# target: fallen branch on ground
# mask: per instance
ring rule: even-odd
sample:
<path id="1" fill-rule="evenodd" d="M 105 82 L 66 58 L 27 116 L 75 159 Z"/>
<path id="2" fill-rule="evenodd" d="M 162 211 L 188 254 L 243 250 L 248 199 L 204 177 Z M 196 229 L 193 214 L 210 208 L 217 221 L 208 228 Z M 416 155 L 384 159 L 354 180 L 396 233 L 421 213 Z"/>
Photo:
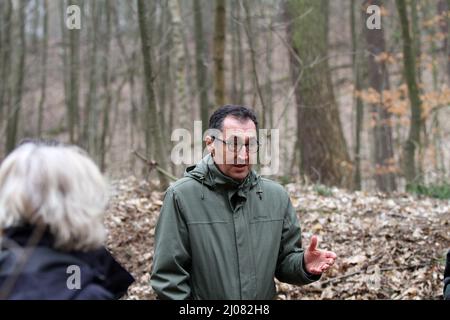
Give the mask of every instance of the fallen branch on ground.
<path id="1" fill-rule="evenodd" d="M 357 271 L 337 277 L 329 279 L 319 283 L 322 285 L 339 281 L 362 273 L 367 273 L 368 267 L 367 268 L 361 269 Z M 428 266 L 430 264 L 426 263 L 421 264 L 406 266 L 390 267 L 380 268 L 380 271 L 385 272 L 383 271 L 400 270 L 411 269 L 415 269 Z"/>

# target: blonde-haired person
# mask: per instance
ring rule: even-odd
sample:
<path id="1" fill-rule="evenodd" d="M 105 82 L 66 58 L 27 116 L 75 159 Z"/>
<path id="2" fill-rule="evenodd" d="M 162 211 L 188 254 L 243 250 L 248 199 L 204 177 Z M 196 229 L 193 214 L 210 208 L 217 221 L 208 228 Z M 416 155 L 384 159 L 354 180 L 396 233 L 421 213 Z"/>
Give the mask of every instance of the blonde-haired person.
<path id="1" fill-rule="evenodd" d="M 118 299 L 125 293 L 134 279 L 111 255 L 103 246 L 106 234 L 103 222 L 103 215 L 108 199 L 108 186 L 98 168 L 83 150 L 77 147 L 50 141 L 25 141 L 0 164 L 0 228 L 2 232 L 0 258 L 0 299 Z"/>

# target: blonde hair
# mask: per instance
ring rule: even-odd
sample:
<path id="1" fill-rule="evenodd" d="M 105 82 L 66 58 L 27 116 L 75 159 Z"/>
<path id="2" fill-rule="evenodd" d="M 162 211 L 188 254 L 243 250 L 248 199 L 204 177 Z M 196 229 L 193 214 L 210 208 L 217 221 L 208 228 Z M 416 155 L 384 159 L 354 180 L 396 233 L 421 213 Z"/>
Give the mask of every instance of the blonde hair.
<path id="1" fill-rule="evenodd" d="M 108 186 L 104 178 L 95 164 L 83 150 L 74 146 L 37 144 L 33 143 L 26 143 L 14 150 L 3 162 L 0 167 L 0 229 L 29 224 L 33 225 L 42 224 L 48 227 L 55 240 L 54 247 L 65 250 L 80 250 L 85 251 L 97 248 L 103 244 L 106 236 L 106 231 L 103 224 L 103 216 L 108 198 Z"/>

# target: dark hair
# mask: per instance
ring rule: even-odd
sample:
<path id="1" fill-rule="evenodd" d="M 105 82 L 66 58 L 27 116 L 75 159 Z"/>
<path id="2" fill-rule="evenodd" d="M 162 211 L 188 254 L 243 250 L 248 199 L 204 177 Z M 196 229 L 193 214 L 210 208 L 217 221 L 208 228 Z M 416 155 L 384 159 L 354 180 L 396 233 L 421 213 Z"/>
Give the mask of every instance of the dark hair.
<path id="1" fill-rule="evenodd" d="M 253 121 L 257 129 L 258 126 L 258 122 L 254 111 L 244 106 L 236 105 L 224 105 L 215 111 L 211 116 L 209 120 L 209 129 L 215 129 L 222 130 L 223 126 L 224 119 L 228 116 L 232 116 L 236 118 L 241 120 L 245 120 L 249 119 Z"/>

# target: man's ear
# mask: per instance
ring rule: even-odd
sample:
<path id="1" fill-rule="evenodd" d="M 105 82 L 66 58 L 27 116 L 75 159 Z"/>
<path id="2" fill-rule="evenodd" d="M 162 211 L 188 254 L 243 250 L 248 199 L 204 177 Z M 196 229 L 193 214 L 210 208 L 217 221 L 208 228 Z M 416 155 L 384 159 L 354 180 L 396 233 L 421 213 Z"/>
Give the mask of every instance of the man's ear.
<path id="1" fill-rule="evenodd" d="M 208 152 L 212 154 L 213 156 L 214 154 L 214 141 L 213 137 L 209 136 L 208 134 L 205 138 L 206 145 Z"/>

